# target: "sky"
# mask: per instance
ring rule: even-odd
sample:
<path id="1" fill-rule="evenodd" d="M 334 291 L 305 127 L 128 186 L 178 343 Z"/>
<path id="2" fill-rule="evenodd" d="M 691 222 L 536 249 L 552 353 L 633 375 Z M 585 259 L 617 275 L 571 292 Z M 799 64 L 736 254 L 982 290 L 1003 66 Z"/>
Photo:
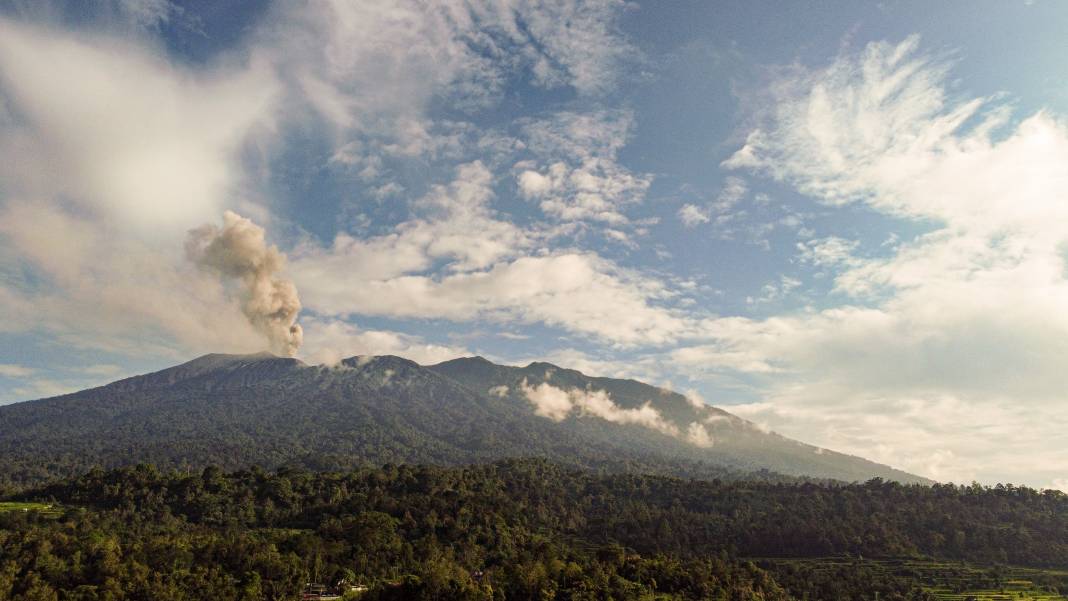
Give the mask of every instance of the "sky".
<path id="1" fill-rule="evenodd" d="M 514 365 L 542 359 L 594 375 L 635 378 L 677 390 L 804 442 L 865 457 L 941 481 L 1021 484 L 1068 490 L 1068 40 L 1068 3 L 1053 0 L 956 2 L 664 2 L 503 0 L 222 2 L 103 0 L 95 2 L 0 2 L 0 382 L 0 404 L 51 396 L 166 367 L 208 352 L 276 352 L 323 364 L 353 355 L 396 354 L 427 364 L 473 354 Z"/>

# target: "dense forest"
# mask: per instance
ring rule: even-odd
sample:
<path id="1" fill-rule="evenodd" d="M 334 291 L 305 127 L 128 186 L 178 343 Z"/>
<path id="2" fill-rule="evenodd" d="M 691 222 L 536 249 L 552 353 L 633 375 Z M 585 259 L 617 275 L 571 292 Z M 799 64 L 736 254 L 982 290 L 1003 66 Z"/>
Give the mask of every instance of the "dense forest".
<path id="1" fill-rule="evenodd" d="M 145 465 L 109 471 L 94 470 L 76 479 L 21 494 L 18 499 L 52 504 L 51 510 L 0 512 L 0 598 L 24 601 L 50 599 L 294 599 L 306 581 L 367 585 L 366 599 L 762 599 L 870 599 L 877 590 L 882 601 L 928 598 L 915 579 L 883 572 L 866 575 L 862 568 L 814 572 L 803 564 L 775 562 L 774 558 L 829 557 L 912 557 L 1051 568 L 1068 568 L 1068 495 L 1008 486 L 905 485 L 877 480 L 851 485 L 687 480 L 656 476 L 598 475 L 539 460 L 518 460 L 461 468 L 386 465 L 344 473 L 246 470 L 229 473 L 211 467 L 195 473 L 165 472 Z M 1068 576 L 1047 585 L 1068 591 Z"/>

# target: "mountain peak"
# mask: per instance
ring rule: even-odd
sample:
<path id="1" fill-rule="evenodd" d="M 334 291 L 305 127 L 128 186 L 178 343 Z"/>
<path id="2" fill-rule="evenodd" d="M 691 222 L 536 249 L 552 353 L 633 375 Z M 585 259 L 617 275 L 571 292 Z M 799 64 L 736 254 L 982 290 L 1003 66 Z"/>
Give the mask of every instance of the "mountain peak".
<path id="1" fill-rule="evenodd" d="M 362 369 L 367 367 L 384 368 L 420 368 L 419 364 L 411 360 L 394 355 L 356 355 L 342 360 L 339 364 L 346 367 Z"/>
<path id="2" fill-rule="evenodd" d="M 242 354 L 209 353 L 179 365 L 171 369 L 182 369 L 199 373 L 265 363 L 275 363 L 281 365 L 294 365 L 305 366 L 303 362 L 296 358 L 278 356 L 266 351 L 256 352 L 258 353 Z"/>
<path id="3" fill-rule="evenodd" d="M 549 379 L 556 375 L 565 375 L 570 378 L 585 378 L 588 376 L 576 370 L 563 367 L 544 361 L 536 361 L 530 363 L 521 369 L 525 373 L 532 377 Z"/>
<path id="4" fill-rule="evenodd" d="M 261 379 L 282 376 L 295 368 L 307 367 L 301 360 L 288 357 L 280 357 L 265 351 L 251 354 L 238 354 L 210 353 L 173 367 L 149 374 L 128 378 L 112 383 L 107 386 L 125 389 L 142 389 L 169 386 L 179 382 L 203 378 L 229 377 L 239 373 L 244 378 Z"/>
<path id="5" fill-rule="evenodd" d="M 281 358 L 267 351 L 259 351 L 261 352 L 242 354 L 218 353 L 209 353 L 198 357 L 178 366 L 222 366 L 238 362 L 258 361 L 263 360 L 276 359 Z"/>
<path id="6" fill-rule="evenodd" d="M 427 367 L 436 368 L 441 367 L 445 368 L 450 367 L 482 367 L 489 366 L 498 367 L 499 365 L 489 360 L 482 356 L 472 356 L 468 357 L 461 357 L 445 361 L 431 365 Z"/>

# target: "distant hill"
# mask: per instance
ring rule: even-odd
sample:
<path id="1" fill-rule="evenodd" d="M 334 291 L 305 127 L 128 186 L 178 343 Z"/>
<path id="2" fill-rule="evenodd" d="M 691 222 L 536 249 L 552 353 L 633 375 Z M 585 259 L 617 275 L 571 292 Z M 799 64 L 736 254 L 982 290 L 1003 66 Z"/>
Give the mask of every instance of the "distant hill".
<path id="1" fill-rule="evenodd" d="M 515 457 L 544 457 L 567 465 L 609 472 L 649 472 L 701 478 L 781 478 L 777 475 L 856 481 L 877 477 L 905 482 L 926 482 L 922 478 L 856 457 L 824 450 L 760 430 L 750 423 L 717 408 L 692 405 L 684 396 L 631 380 L 597 378 L 542 362 L 519 367 L 497 365 L 477 356 L 426 367 L 394 356 L 352 357 L 335 366 L 309 366 L 298 360 L 268 355 L 220 355 L 214 353 L 171 368 L 68 395 L 0 407 L 0 479 L 13 486 L 78 474 L 94 466 L 115 467 L 148 461 L 164 467 L 195 468 L 211 464 L 231 469 L 257 465 L 269 468 L 292 466 L 321 470 L 390 463 L 457 465 Z M 535 412 L 534 392 L 548 393 L 550 400 L 591 397 L 590 404 L 550 419 Z M 689 436 L 700 425 L 699 445 Z"/>

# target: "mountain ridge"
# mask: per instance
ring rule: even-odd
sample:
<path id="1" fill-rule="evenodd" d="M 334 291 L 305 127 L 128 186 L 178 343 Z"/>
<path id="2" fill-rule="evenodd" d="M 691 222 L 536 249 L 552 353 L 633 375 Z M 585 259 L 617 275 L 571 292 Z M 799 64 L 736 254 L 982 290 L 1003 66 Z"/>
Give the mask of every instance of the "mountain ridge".
<path id="1" fill-rule="evenodd" d="M 591 377 L 578 371 L 538 361 L 522 367 L 496 364 L 482 357 L 461 358 L 426 366 L 392 355 L 348 357 L 334 365 L 309 365 L 299 360 L 262 353 L 250 355 L 208 354 L 175 366 L 74 393 L 0 407 L 0 472 L 15 484 L 74 474 L 93 466 L 114 467 L 147 461 L 180 468 L 217 464 L 231 468 L 296 465 L 334 469 L 391 462 L 454 465 L 533 455 L 601 471 L 640 471 L 706 478 L 759 474 L 853 481 L 878 477 L 906 482 L 929 482 L 925 479 L 859 458 L 823 450 L 765 431 L 719 407 L 694 405 L 682 395 L 634 380 Z M 594 395 L 597 405 L 550 419 L 537 413 L 531 397 L 534 390 L 562 395 Z M 709 432 L 710 446 L 701 449 L 682 436 L 696 423 Z M 641 424 L 655 417 L 659 430 Z"/>

